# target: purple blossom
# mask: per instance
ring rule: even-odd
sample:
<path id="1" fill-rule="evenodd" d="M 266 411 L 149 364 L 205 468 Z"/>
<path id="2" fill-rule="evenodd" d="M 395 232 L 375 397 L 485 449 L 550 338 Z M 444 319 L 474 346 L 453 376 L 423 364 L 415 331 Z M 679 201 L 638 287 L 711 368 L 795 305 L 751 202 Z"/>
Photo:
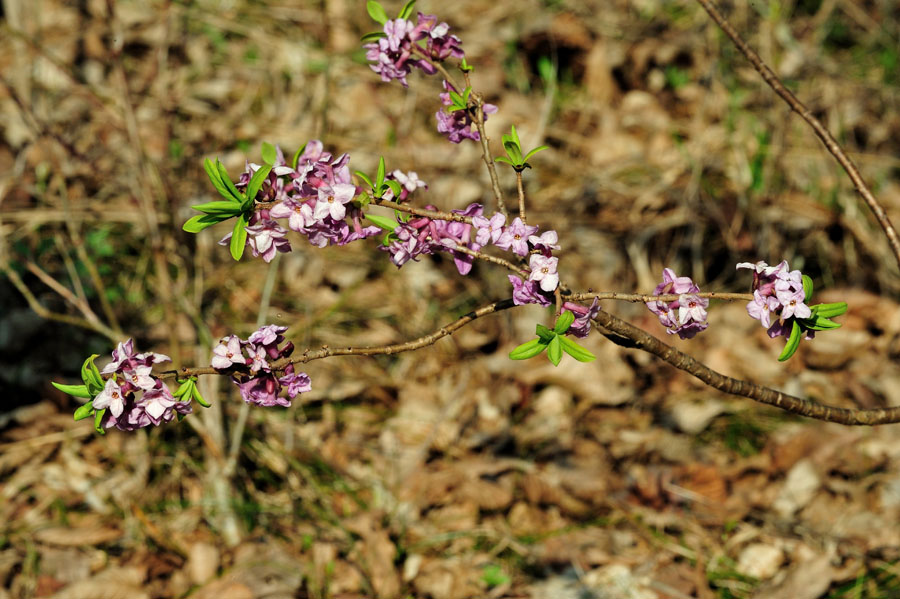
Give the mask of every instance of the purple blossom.
<path id="1" fill-rule="evenodd" d="M 552 292 L 558 287 L 559 281 L 559 277 L 557 272 L 558 258 L 554 257 L 547 257 L 541 254 L 532 254 L 530 258 L 530 263 L 531 273 L 528 280 L 539 282 L 541 289 L 545 292 Z"/>
<path id="2" fill-rule="evenodd" d="M 103 391 L 93 398 L 92 406 L 98 410 L 105 409 L 109 409 L 110 413 L 117 419 L 125 409 L 125 395 L 113 376 L 107 380 Z"/>
<path id="3" fill-rule="evenodd" d="M 246 360 L 242 354 L 241 345 L 241 341 L 237 336 L 232 334 L 222 339 L 220 343 L 213 349 L 213 357 L 211 361 L 211 367 L 218 369 L 226 369 L 235 364 L 246 364 Z"/>
<path id="4" fill-rule="evenodd" d="M 802 289 L 795 291 L 789 289 L 781 290 L 776 292 L 776 296 L 782 307 L 781 315 L 783 319 L 794 317 L 799 318 L 809 318 L 811 315 L 811 310 L 804 302 L 805 297 Z"/>
<path id="5" fill-rule="evenodd" d="M 300 393 L 311 391 L 311 382 L 310 378 L 305 372 L 295 373 L 291 372 L 278 380 L 285 388 L 286 386 L 288 396 L 292 398 L 296 397 Z"/>
<path id="6" fill-rule="evenodd" d="M 472 217 L 472 223 L 476 229 L 476 242 L 483 247 L 491 243 L 495 243 L 499 239 L 503 232 L 503 228 L 507 217 L 498 211 L 488 220 L 486 217 L 479 215 Z"/>
<path id="7" fill-rule="evenodd" d="M 512 224 L 505 228 L 495 243 L 496 246 L 504 250 L 510 250 L 520 256 L 525 256 L 529 254 L 528 242 L 528 238 L 538 231 L 538 226 L 529 226 L 522 222 L 521 218 L 517 217 L 513 220 Z"/>
<path id="8" fill-rule="evenodd" d="M 558 233 L 554 230 L 547 230 L 539 236 L 535 235 L 529 235 L 528 240 L 536 250 L 538 250 L 546 256 L 550 256 L 552 250 L 556 250 L 560 249 L 558 242 Z"/>
<path id="9" fill-rule="evenodd" d="M 595 297 L 590 307 L 586 307 L 580 304 L 569 302 L 563 303 L 563 308 L 567 309 L 575 314 L 575 319 L 566 333 L 579 338 L 586 338 L 589 334 L 592 319 L 596 317 L 600 310 L 599 305 L 599 298 Z"/>
<path id="10" fill-rule="evenodd" d="M 519 277 L 515 275 L 508 275 L 508 278 L 513 287 L 513 300 L 515 305 L 536 304 L 543 306 L 548 306 L 552 303 L 536 282 L 530 280 L 524 281 Z"/>
<path id="11" fill-rule="evenodd" d="M 277 378 L 271 372 L 266 372 L 237 383 L 240 390 L 241 395 L 245 402 L 267 407 L 278 405 L 286 407 L 290 406 L 290 400 L 279 396 L 281 386 Z"/>
<path id="12" fill-rule="evenodd" d="M 279 343 L 284 340 L 283 333 L 287 331 L 287 326 L 270 325 L 266 325 L 261 327 L 249 336 L 248 342 L 259 345 L 266 346 Z"/>
<path id="13" fill-rule="evenodd" d="M 308 201 L 302 201 L 291 198 L 287 198 L 271 208 L 270 215 L 273 218 L 289 218 L 288 226 L 291 230 L 303 233 L 307 228 L 315 223 L 315 219 L 313 215 L 313 210 L 310 206 Z"/>
<path id="14" fill-rule="evenodd" d="M 758 290 L 754 290 L 754 300 L 747 304 L 747 310 L 749 315 L 753 318 L 759 320 L 764 327 L 768 328 L 771 324 L 771 314 L 781 306 L 779 302 L 774 296 L 762 296 Z"/>
<path id="15" fill-rule="evenodd" d="M 268 263 L 274 258 L 277 252 L 287 253 L 291 251 L 290 242 L 285 238 L 287 231 L 275 221 L 270 219 L 264 219 L 255 224 L 246 227 L 247 237 L 247 243 L 255 257 L 262 256 L 263 260 Z"/>
<path id="16" fill-rule="evenodd" d="M 671 268 L 665 268 L 663 272 L 663 281 L 654 290 L 653 295 L 657 296 L 661 295 L 678 294 L 678 299 L 670 302 L 659 300 L 647 302 L 647 306 L 658 318 L 669 334 L 677 334 L 682 339 L 689 339 L 708 327 L 706 310 L 710 300 L 694 295 L 701 291 L 690 277 L 679 277 Z"/>
<path id="17" fill-rule="evenodd" d="M 356 187 L 351 184 L 338 183 L 333 186 L 324 186 L 318 189 L 318 197 L 313 214 L 313 217 L 318 221 L 323 220 L 326 216 L 330 216 L 334 221 L 340 221 L 344 219 L 346 215 L 346 204 L 353 200 L 356 194 Z"/>
<path id="18" fill-rule="evenodd" d="M 761 261 L 756 263 L 739 263 L 737 269 L 745 268 L 754 270 L 752 287 L 755 299 L 747 304 L 748 314 L 753 318 L 759 320 L 762 326 L 766 328 L 770 337 L 789 336 L 793 326 L 793 319 L 803 319 L 811 317 L 811 309 L 805 302 L 805 292 L 803 286 L 803 274 L 798 270 L 790 270 L 786 260 L 772 267 Z M 809 340 L 813 337 L 814 331 L 804 329 Z"/>
<path id="19" fill-rule="evenodd" d="M 138 366 L 124 374 L 124 379 L 132 388 L 137 389 L 148 390 L 154 388 L 158 380 L 151 376 L 152 367 L 148 365 L 146 366 Z"/>

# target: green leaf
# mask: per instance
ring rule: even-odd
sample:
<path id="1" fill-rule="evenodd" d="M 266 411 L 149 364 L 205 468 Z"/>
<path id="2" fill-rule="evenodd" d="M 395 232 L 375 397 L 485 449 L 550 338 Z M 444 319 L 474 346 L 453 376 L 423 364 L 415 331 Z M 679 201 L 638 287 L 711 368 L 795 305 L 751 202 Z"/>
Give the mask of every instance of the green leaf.
<path id="1" fill-rule="evenodd" d="M 192 399 L 196 400 L 199 404 L 205 408 L 211 407 L 211 404 L 204 399 L 195 385 L 192 389 Z"/>
<path id="2" fill-rule="evenodd" d="M 594 360 L 597 358 L 588 350 L 572 340 L 564 336 L 559 336 L 562 347 L 564 351 L 577 360 L 581 362 L 589 362 Z"/>
<path id="3" fill-rule="evenodd" d="M 106 431 L 102 428 L 101 424 L 103 417 L 108 409 L 102 409 L 95 412 L 94 426 L 95 430 L 101 435 L 105 435 Z"/>
<path id="4" fill-rule="evenodd" d="M 399 182 L 394 180 L 389 180 L 384 183 L 392 190 L 395 199 L 399 198 L 402 192 L 402 188 Z"/>
<path id="5" fill-rule="evenodd" d="M 846 302 L 838 302 L 834 303 L 818 304 L 812 307 L 815 311 L 816 315 L 830 318 L 844 314 L 847 310 L 848 306 Z"/>
<path id="6" fill-rule="evenodd" d="M 270 165 L 274 165 L 277 160 L 277 151 L 274 145 L 267 142 L 262 142 L 261 153 L 262 158 L 265 163 Z"/>
<path id="7" fill-rule="evenodd" d="M 575 319 L 574 313 L 566 309 L 557 319 L 553 330 L 558 334 L 564 334 L 569 328 Z"/>
<path id="8" fill-rule="evenodd" d="M 389 19 L 384 9 L 381 4 L 374 0 L 369 0 L 367 3 L 367 12 L 372 19 L 382 25 L 386 24 Z"/>
<path id="9" fill-rule="evenodd" d="M 379 163 L 376 175 L 376 182 L 375 186 L 378 191 L 380 191 L 383 185 L 385 177 L 385 171 L 386 171 L 384 158 L 380 157 Z"/>
<path id="10" fill-rule="evenodd" d="M 520 149 L 517 145 L 512 142 L 508 142 L 504 144 L 504 148 L 509 158 L 513 161 L 514 165 L 521 165 L 523 161 L 522 156 Z"/>
<path id="11" fill-rule="evenodd" d="M 221 180 L 228 190 L 231 200 L 240 203 L 244 201 L 244 195 L 239 191 L 238 191 L 227 172 L 226 168 L 217 157 L 215 166 L 220 175 Z"/>
<path id="12" fill-rule="evenodd" d="M 518 137 L 516 129 L 514 125 L 511 125 L 511 132 L 510 139 L 514 142 L 517 147 L 521 148 L 521 145 L 519 137 Z"/>
<path id="13" fill-rule="evenodd" d="M 232 201 L 213 201 L 206 203 L 192 206 L 193 209 L 207 214 L 229 218 L 241 213 L 242 209 L 239 203 Z"/>
<path id="14" fill-rule="evenodd" d="M 398 18 L 407 19 L 411 16 L 415 5 L 416 0 L 409 0 L 403 7 L 399 13 Z"/>
<path id="15" fill-rule="evenodd" d="M 525 155 L 524 160 L 526 161 L 532 156 L 540 151 L 550 148 L 546 145 L 542 145 L 535 148 L 530 151 Z"/>
<path id="16" fill-rule="evenodd" d="M 230 243 L 230 253 L 235 261 L 240 260 L 244 251 L 247 237 L 246 227 L 249 222 L 248 213 L 243 213 L 234 226 Z"/>
<path id="17" fill-rule="evenodd" d="M 355 171 L 355 174 L 367 184 L 370 188 L 374 189 L 374 186 L 372 182 L 368 176 L 364 173 L 360 171 Z"/>
<path id="18" fill-rule="evenodd" d="M 253 175 L 249 181 L 244 202 L 245 206 L 251 205 L 262 185 L 268 176 L 272 168 L 272 165 L 262 165 Z"/>
<path id="19" fill-rule="evenodd" d="M 555 335 L 548 345 L 547 355 L 549 360 L 556 366 L 558 366 L 562 357 L 562 353 L 560 337 L 559 335 Z"/>
<path id="20" fill-rule="evenodd" d="M 836 329 L 841 327 L 841 324 L 835 322 L 824 316 L 818 314 L 811 318 L 803 320 L 803 326 L 806 328 L 819 331 L 830 330 Z"/>
<path id="21" fill-rule="evenodd" d="M 190 394 L 193 387 L 194 387 L 195 383 L 193 378 L 183 382 L 179 387 L 173 394 L 174 397 L 180 399 L 184 396 Z"/>
<path id="22" fill-rule="evenodd" d="M 305 144 L 297 150 L 292 159 L 291 163 L 291 167 L 296 170 L 298 165 L 299 159 L 305 150 L 307 144 Z"/>
<path id="23" fill-rule="evenodd" d="M 387 231 L 392 232 L 399 224 L 392 219 L 387 217 L 367 213 L 363 216 L 377 226 Z"/>
<path id="24" fill-rule="evenodd" d="M 99 355 L 93 354 L 83 362 L 81 373 L 81 377 L 90 392 L 92 397 L 104 389 L 105 384 L 99 371 L 93 362 Z"/>
<path id="25" fill-rule="evenodd" d="M 376 32 L 371 32 L 364 35 L 360 38 L 360 41 L 367 43 L 375 41 L 381 38 L 386 37 L 386 34 L 382 31 L 374 31 Z"/>
<path id="26" fill-rule="evenodd" d="M 783 362 L 793 356 L 799 346 L 802 330 L 800 325 L 795 319 L 792 326 L 792 330 L 783 350 L 779 356 L 778 360 Z"/>
<path id="27" fill-rule="evenodd" d="M 184 223 L 183 230 L 190 233 L 197 233 L 210 226 L 227 219 L 231 217 L 223 216 L 218 216 L 206 214 L 194 216 Z"/>
<path id="28" fill-rule="evenodd" d="M 227 199 L 231 200 L 232 196 L 228 188 L 227 188 L 222 180 L 218 170 L 214 164 L 207 158 L 204 161 L 204 168 L 212 184 L 221 195 Z"/>
<path id="29" fill-rule="evenodd" d="M 90 417 L 93 413 L 93 409 L 92 402 L 88 402 L 80 406 L 76 410 L 73 415 L 74 421 L 79 421 L 86 418 Z"/>
<path id="30" fill-rule="evenodd" d="M 538 323 L 536 326 L 536 333 L 544 342 L 549 343 L 552 338 L 557 334 L 547 327 Z"/>
<path id="31" fill-rule="evenodd" d="M 494 160 L 497 162 L 501 162 L 509 164 L 510 166 L 514 166 L 513 162 L 508 158 L 504 157 L 496 157 Z"/>
<path id="32" fill-rule="evenodd" d="M 522 344 L 512 350 L 509 355 L 510 359 L 515 360 L 523 360 L 532 358 L 542 353 L 547 346 L 540 338 L 536 338 Z"/>
<path id="33" fill-rule="evenodd" d="M 92 397 L 86 385 L 65 385 L 50 381 L 52 385 L 59 390 L 65 393 L 79 398 L 90 399 Z"/>
<path id="34" fill-rule="evenodd" d="M 809 303 L 812 297 L 814 288 L 812 279 L 806 275 L 802 275 L 802 283 L 805 295 L 805 303 Z"/>

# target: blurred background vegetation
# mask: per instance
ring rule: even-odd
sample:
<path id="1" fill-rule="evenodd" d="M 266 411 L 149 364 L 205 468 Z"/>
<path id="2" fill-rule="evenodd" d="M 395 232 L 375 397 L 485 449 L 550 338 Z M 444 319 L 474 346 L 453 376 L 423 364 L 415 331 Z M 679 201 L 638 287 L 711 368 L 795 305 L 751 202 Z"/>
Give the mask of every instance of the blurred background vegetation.
<path id="1" fill-rule="evenodd" d="M 465 279 L 440 255 L 397 269 L 370 243 L 318 250 L 296 238 L 293 252 L 268 265 L 248 257 L 236 264 L 217 243 L 227 226 L 188 236 L 180 230 L 194 204 L 214 199 L 201 160 L 219 157 L 235 177 L 266 140 L 289 151 L 318 138 L 332 153 L 351 153 L 351 168 L 371 172 L 382 154 L 390 169 L 415 170 L 430 186 L 423 200 L 448 210 L 491 198 L 477 144 L 450 145 L 434 130 L 440 80 L 414 75 L 409 89 L 383 83 L 367 68 L 358 37 L 374 28 L 361 1 L 3 0 L 0 18 L 0 358 L 0 588 L 0 597 L 349 597 L 848 598 L 896 597 L 900 448 L 891 427 L 854 431 L 797 419 L 715 393 L 647 357 L 591 339 L 597 365 L 511 363 L 506 356 L 548 314 L 534 307 L 475 322 L 452 338 L 413 354 L 320 361 L 309 366 L 314 388 L 287 410 L 242 410 L 233 384 L 205 377 L 205 393 L 217 407 L 184 423 L 138 434 L 95 437 L 89 424 L 70 421 L 75 405 L 47 382 L 74 378 L 84 358 L 132 336 L 140 350 L 167 353 L 178 364 L 206 364 L 215 339 L 232 332 L 246 337 L 261 322 L 283 324 L 297 347 L 383 344 L 418 337 L 478 306 L 510 295 L 505 273 L 481 264 Z M 750 281 L 734 272 L 735 262 L 784 259 L 813 277 L 824 301 L 850 301 L 843 329 L 806 344 L 787 366 L 775 361 L 779 350 L 740 305 L 713 305 L 708 332 L 682 347 L 721 371 L 843 406 L 871 407 L 898 403 L 898 271 L 876 224 L 813 133 L 780 102 L 697 5 L 685 0 L 462 2 L 419 2 L 419 8 L 449 22 L 475 68 L 473 84 L 501 109 L 487 124 L 494 141 L 514 123 L 526 146 L 548 144 L 527 173 L 530 222 L 560 231 L 562 276 L 573 288 L 647 292 L 667 265 L 709 290 L 745 291 Z M 900 7 L 892 0 L 756 0 L 722 3 L 729 20 L 846 148 L 894 220 L 900 207 Z M 665 332 L 641 305 L 608 307 L 661 337 Z M 500 171 L 507 195 L 515 190 L 512 173 Z M 247 419 L 243 444 L 229 442 Z"/>

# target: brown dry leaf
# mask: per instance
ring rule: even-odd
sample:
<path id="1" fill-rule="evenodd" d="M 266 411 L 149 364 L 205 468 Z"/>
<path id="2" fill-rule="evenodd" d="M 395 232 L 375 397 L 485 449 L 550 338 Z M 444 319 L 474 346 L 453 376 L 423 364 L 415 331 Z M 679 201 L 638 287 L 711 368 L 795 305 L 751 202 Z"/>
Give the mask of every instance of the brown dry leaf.
<path id="1" fill-rule="evenodd" d="M 832 558 L 827 555 L 819 555 L 798 564 L 792 568 L 786 579 L 775 587 L 764 588 L 754 595 L 754 599 L 819 599 L 829 588 L 835 575 L 835 571 L 831 564 Z"/>
<path id="2" fill-rule="evenodd" d="M 77 528 L 57 526 L 42 529 L 35 532 L 34 537 L 39 542 L 62 546 L 83 546 L 104 544 L 112 542 L 121 538 L 123 534 L 120 530 L 108 526 L 82 527 Z"/>
<path id="3" fill-rule="evenodd" d="M 120 567 L 112 566 L 89 579 L 76 582 L 68 585 L 53 595 L 51 599 L 149 599 L 150 595 L 143 586 L 146 574 L 146 569 L 135 567 Z"/>
<path id="4" fill-rule="evenodd" d="M 253 590 L 243 583 L 223 579 L 209 582 L 190 595 L 191 599 L 257 599 L 258 595 Z"/>
<path id="5" fill-rule="evenodd" d="M 433 599 L 465 599 L 484 595 L 480 582 L 481 570 L 472 564 L 470 560 L 458 558 L 425 560 L 412 582 L 415 589 L 422 595 L 429 596 Z"/>
<path id="6" fill-rule="evenodd" d="M 357 542 L 351 555 L 368 577 L 379 599 L 392 599 L 400 594 L 401 587 L 400 575 L 393 563 L 397 553 L 396 547 L 389 537 L 387 531 L 383 530 L 377 521 L 379 514 L 372 512 L 366 512 L 345 521 L 346 528 L 360 535 L 362 539 Z"/>

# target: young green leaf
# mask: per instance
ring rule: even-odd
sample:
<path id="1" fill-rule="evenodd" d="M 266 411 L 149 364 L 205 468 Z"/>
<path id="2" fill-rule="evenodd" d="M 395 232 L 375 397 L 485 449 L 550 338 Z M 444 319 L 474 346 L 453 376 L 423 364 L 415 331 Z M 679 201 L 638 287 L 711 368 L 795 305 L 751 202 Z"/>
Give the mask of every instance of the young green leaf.
<path id="1" fill-rule="evenodd" d="M 511 351 L 509 355 L 510 359 L 515 360 L 523 360 L 532 358 L 542 353 L 547 346 L 541 339 L 537 338 L 529 341 L 518 346 Z"/>
<path id="2" fill-rule="evenodd" d="M 377 226 L 387 231 L 392 232 L 399 224 L 392 219 L 383 216 L 366 213 L 363 216 Z"/>
<path id="3" fill-rule="evenodd" d="M 549 148 L 550 147 L 546 145 L 542 145 L 535 148 L 530 151 L 524 156 L 524 160 L 526 161 L 532 156 L 541 151 Z"/>
<path id="4" fill-rule="evenodd" d="M 376 191 L 380 192 L 382 188 L 385 178 L 385 171 L 386 171 L 384 158 L 380 157 L 379 163 L 376 175 L 376 180 L 375 187 Z"/>
<path id="5" fill-rule="evenodd" d="M 373 42 L 381 38 L 386 37 L 386 34 L 382 31 L 374 31 L 376 32 L 371 32 L 364 35 L 360 38 L 360 42 L 368 43 Z M 296 168 L 296 165 L 293 166 Z"/>
<path id="6" fill-rule="evenodd" d="M 221 181 L 225 185 L 229 192 L 230 200 L 240 203 L 244 201 L 244 195 L 239 191 L 237 189 L 229 176 L 225 167 L 217 157 L 215 166 L 219 173 Z"/>
<path id="7" fill-rule="evenodd" d="M 812 297 L 814 288 L 812 279 L 806 275 L 802 275 L 802 283 L 805 296 L 805 303 L 809 303 Z"/>
<path id="8" fill-rule="evenodd" d="M 237 220 L 234 226 L 230 243 L 230 252 L 234 260 L 237 261 L 241 258 L 245 248 L 247 236 L 246 226 L 248 225 L 249 221 L 248 213 L 243 213 Z"/>
<path id="9" fill-rule="evenodd" d="M 65 385 L 50 381 L 52 385 L 59 390 L 67 394 L 80 398 L 89 399 L 92 397 L 86 385 Z"/>
<path id="10" fill-rule="evenodd" d="M 104 409 L 106 408 L 96 411 L 95 416 L 94 423 L 94 427 L 97 432 L 102 435 L 105 435 L 105 431 L 101 425 L 103 417 L 108 409 Z"/>
<path id="11" fill-rule="evenodd" d="M 399 13 L 398 18 L 405 19 L 409 19 L 412 14 L 415 4 L 416 0 L 409 0 L 403 7 Z"/>
<path id="12" fill-rule="evenodd" d="M 192 206 L 193 209 L 210 215 L 221 216 L 228 218 L 241 213 L 242 209 L 240 204 L 232 201 L 214 201 L 206 203 Z"/>
<path id="13" fill-rule="evenodd" d="M 195 379 L 191 378 L 186 381 L 182 382 L 178 388 L 173 394 L 174 397 L 183 400 L 184 395 L 189 395 L 191 391 L 195 384 L 194 380 Z"/>
<path id="14" fill-rule="evenodd" d="M 565 310 L 557 319 L 553 330 L 558 334 L 564 334 L 575 320 L 574 314 L 570 310 Z"/>
<path id="15" fill-rule="evenodd" d="M 394 180 L 388 180 L 384 183 L 392 190 L 395 199 L 399 197 L 402 192 L 402 188 L 399 182 Z"/>
<path id="16" fill-rule="evenodd" d="M 382 25 L 384 25 L 389 20 L 384 8 L 376 0 L 369 0 L 367 3 L 367 12 L 372 19 Z"/>
<path id="17" fill-rule="evenodd" d="M 355 175 L 364 181 L 370 188 L 374 189 L 374 186 L 370 178 L 364 173 L 360 171 L 355 171 Z"/>
<path id="18" fill-rule="evenodd" d="M 596 358 L 590 351 L 568 338 L 563 336 L 559 336 L 562 347 L 564 351 L 577 360 L 581 362 L 589 362 L 595 360 Z"/>
<path id="19" fill-rule="evenodd" d="M 803 320 L 803 322 L 805 327 L 810 329 L 819 331 L 836 329 L 841 327 L 841 324 L 835 322 L 824 316 L 818 314 L 811 318 Z"/>
<path id="20" fill-rule="evenodd" d="M 558 366 L 562 358 L 561 339 L 560 335 L 555 335 L 548 345 L 547 350 L 548 359 L 556 366 Z"/>
<path id="21" fill-rule="evenodd" d="M 106 386 L 99 371 L 94 364 L 94 360 L 100 355 L 93 354 L 83 362 L 81 373 L 81 377 L 92 397 L 101 391 Z"/>
<path id="22" fill-rule="evenodd" d="M 93 413 L 93 409 L 92 402 L 87 403 L 82 405 L 77 408 L 73 416 L 75 421 L 79 421 L 86 418 L 90 417 Z"/>
<path id="23" fill-rule="evenodd" d="M 812 307 L 815 311 L 815 315 L 831 318 L 844 314 L 847 310 L 848 306 L 846 302 L 838 302 L 834 303 L 818 304 Z"/>
<path id="24" fill-rule="evenodd" d="M 536 326 L 536 333 L 544 342 L 549 343 L 552 338 L 557 334 L 547 327 L 538 323 Z"/>
<path id="25" fill-rule="evenodd" d="M 195 384 L 192 388 L 191 393 L 192 398 L 198 402 L 199 404 L 205 408 L 211 407 L 211 404 L 206 401 L 202 396 L 196 386 Z"/>
<path id="26" fill-rule="evenodd" d="M 262 142 L 261 153 L 262 158 L 265 163 L 270 165 L 274 165 L 277 160 L 277 151 L 274 145 L 267 142 Z"/>
<path id="27" fill-rule="evenodd" d="M 229 189 L 224 182 L 217 167 L 218 159 L 215 165 L 208 159 L 204 159 L 204 168 L 211 182 L 221 196 L 230 201 L 234 201 L 234 197 Z"/>
<path id="28" fill-rule="evenodd" d="M 252 176 L 248 184 L 244 203 L 244 207 L 251 205 L 262 185 L 268 176 L 272 168 L 272 165 L 262 165 Z"/>
<path id="29" fill-rule="evenodd" d="M 217 216 L 206 214 L 194 216 L 184 223 L 183 230 L 190 233 L 197 233 L 210 226 L 217 223 L 230 218 L 226 216 Z"/>
<path id="30" fill-rule="evenodd" d="M 778 359 L 780 361 L 785 361 L 791 357 L 795 353 L 799 346 L 802 332 L 801 327 L 795 319 L 792 326 L 792 330 L 783 350 Z"/>

